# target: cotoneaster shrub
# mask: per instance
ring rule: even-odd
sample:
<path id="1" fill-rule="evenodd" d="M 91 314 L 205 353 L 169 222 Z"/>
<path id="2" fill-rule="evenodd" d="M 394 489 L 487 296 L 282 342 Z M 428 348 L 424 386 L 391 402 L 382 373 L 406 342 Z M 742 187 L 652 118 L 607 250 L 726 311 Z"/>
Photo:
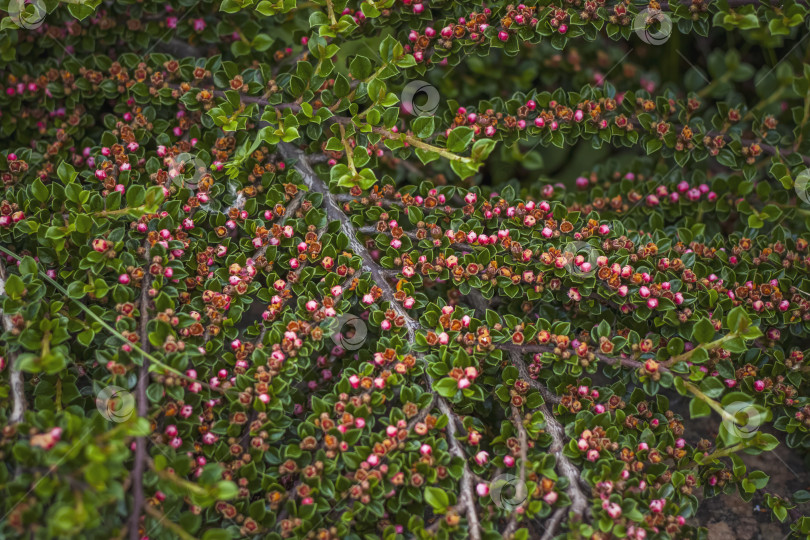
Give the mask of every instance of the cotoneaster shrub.
<path id="1" fill-rule="evenodd" d="M 810 445 L 808 399 L 810 104 L 807 2 L 558 0 L 519 4 L 441 1 L 114 1 L 1 0 L 7 14 L 0 27 L 0 235 L 3 333 L 0 345 L 0 537 L 45 539 L 410 538 L 706 538 L 695 516 L 701 498 L 732 493 L 764 505 L 795 539 L 810 534 L 810 519 L 801 516 L 810 493 L 768 483 L 768 474 L 747 466 L 745 456 L 787 446 L 803 460 Z"/>

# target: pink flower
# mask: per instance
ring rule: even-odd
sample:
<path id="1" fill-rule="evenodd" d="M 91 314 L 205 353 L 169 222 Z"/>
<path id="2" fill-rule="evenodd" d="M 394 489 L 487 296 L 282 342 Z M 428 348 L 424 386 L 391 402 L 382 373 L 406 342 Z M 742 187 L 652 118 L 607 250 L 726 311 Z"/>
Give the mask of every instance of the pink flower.
<path id="1" fill-rule="evenodd" d="M 488 461 L 489 457 L 489 453 L 485 451 L 480 451 L 475 455 L 474 459 L 477 464 L 482 466 L 486 464 Z"/>
<path id="2" fill-rule="evenodd" d="M 649 509 L 654 513 L 660 513 L 662 512 L 666 502 L 665 499 L 657 499 L 650 502 Z"/>
<path id="3" fill-rule="evenodd" d="M 647 286 L 642 286 L 639 291 L 640 296 L 643 298 L 648 298 L 650 295 L 650 290 Z"/>
<path id="4" fill-rule="evenodd" d="M 589 450 L 586 457 L 589 461 L 594 462 L 599 459 L 600 455 L 599 451 L 595 449 L 590 449 L 592 450 Z"/>
<path id="5" fill-rule="evenodd" d="M 605 505 L 604 507 L 608 514 L 612 519 L 617 519 L 622 515 L 622 511 L 619 505 L 615 503 L 608 503 L 605 500 Z"/>
<path id="6" fill-rule="evenodd" d="M 489 493 L 489 487 L 487 484 L 483 483 L 478 483 L 476 486 L 476 490 L 477 494 L 481 497 L 487 496 Z"/>

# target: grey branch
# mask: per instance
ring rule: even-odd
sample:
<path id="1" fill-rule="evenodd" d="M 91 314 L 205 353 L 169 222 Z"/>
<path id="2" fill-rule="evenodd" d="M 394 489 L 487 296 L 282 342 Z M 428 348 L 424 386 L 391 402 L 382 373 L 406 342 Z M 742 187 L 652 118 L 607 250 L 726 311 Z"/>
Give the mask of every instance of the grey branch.
<path id="1" fill-rule="evenodd" d="M 522 379 L 526 381 L 531 387 L 539 391 L 545 402 L 557 404 L 561 402 L 561 398 L 549 390 L 547 387 L 531 377 L 527 367 L 523 360 L 522 353 L 511 349 L 510 352 L 512 362 L 517 368 Z"/>
<path id="2" fill-rule="evenodd" d="M 526 486 L 526 467 L 528 448 L 528 435 L 523 424 L 523 418 L 519 408 L 512 404 L 511 406 L 512 416 L 512 422 L 515 428 L 518 432 L 518 438 L 520 446 L 520 481 L 521 485 Z M 513 512 L 508 523 L 507 527 L 502 535 L 508 538 L 513 534 L 517 527 L 517 512 Z M 527 499 L 521 504 L 525 505 L 528 501 L 528 495 Z"/>
<path id="3" fill-rule="evenodd" d="M 130 540 L 138 540 L 142 537 L 139 533 L 141 515 L 143 508 L 144 497 L 143 478 L 145 470 L 147 449 L 147 439 L 139 436 L 136 440 L 135 458 L 132 475 L 133 479 L 133 511 L 130 524 L 129 533 Z M 141 282 L 140 317 L 140 345 L 145 352 L 149 353 L 148 325 L 149 317 L 148 310 L 150 279 L 149 267 L 151 266 L 149 244 L 148 240 L 144 243 L 146 264 L 144 276 Z M 137 416 L 144 418 L 148 418 L 148 401 L 146 393 L 146 388 L 149 382 L 149 359 L 142 355 L 142 363 L 139 369 L 139 375 L 136 388 L 136 394 Z"/>
<path id="4" fill-rule="evenodd" d="M 588 510 L 588 499 L 580 487 L 580 481 L 581 471 L 564 455 L 563 450 L 566 444 L 566 439 L 564 428 L 544 403 L 538 408 L 546 420 L 546 431 L 552 438 L 552 445 L 549 451 L 555 456 L 559 472 L 568 479 L 569 483 L 567 490 L 568 495 L 572 502 L 570 513 L 574 519 L 580 519 L 584 517 Z M 520 352 L 510 351 L 512 362 L 520 369 L 523 365 Z M 534 381 L 536 385 L 542 386 L 540 382 Z M 546 535 L 552 528 L 548 526 Z"/>
<path id="5" fill-rule="evenodd" d="M 23 375 L 16 362 L 17 358 L 15 353 L 8 349 L 8 342 L 6 342 L 6 354 L 10 372 L 10 393 L 12 401 L 12 409 L 9 418 L 9 424 L 13 425 L 23 421 L 26 408 L 26 403 L 24 391 L 24 380 Z M 0 295 L 5 295 L 5 285 L 7 277 L 5 266 L 0 261 Z M 2 318 L 3 330 L 6 332 L 11 332 L 13 328 L 13 323 L 10 316 L 0 311 Z"/>
<path id="6" fill-rule="evenodd" d="M 376 284 L 383 291 L 383 296 L 395 313 L 406 321 L 406 330 L 411 344 L 415 341 L 416 331 L 421 327 L 395 298 L 393 289 L 386 278 L 387 273 L 373 258 L 366 248 L 356 237 L 357 232 L 340 206 L 335 195 L 330 192 L 324 181 L 319 178 L 310 165 L 304 152 L 287 143 L 281 143 L 278 147 L 285 160 L 295 162 L 295 167 L 302 175 L 308 189 L 323 194 L 327 217 L 330 221 L 338 221 L 344 234 L 348 237 L 350 250 L 362 259 L 362 270 L 370 273 Z M 436 395 L 436 401 L 441 412 L 448 417 L 448 438 L 452 454 L 464 460 L 464 467 L 461 482 L 461 496 L 458 504 L 465 508 L 466 518 L 469 524 L 469 535 L 472 540 L 481 540 L 480 524 L 478 519 L 472 482 L 473 476 L 467 463 L 467 458 L 456 438 L 455 414 L 445 399 Z M 433 387 L 432 377 L 425 373 L 429 388 Z"/>

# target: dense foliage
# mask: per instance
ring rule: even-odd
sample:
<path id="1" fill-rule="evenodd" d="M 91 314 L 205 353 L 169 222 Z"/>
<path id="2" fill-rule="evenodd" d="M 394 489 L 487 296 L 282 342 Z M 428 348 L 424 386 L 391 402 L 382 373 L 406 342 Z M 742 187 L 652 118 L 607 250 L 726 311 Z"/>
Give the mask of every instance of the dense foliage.
<path id="1" fill-rule="evenodd" d="M 3 335 L 0 356 L 0 537 L 110 539 L 369 538 L 703 538 L 707 534 L 694 517 L 701 498 L 731 493 L 761 502 L 795 539 L 810 534 L 802 508 L 810 493 L 768 484 L 768 475 L 749 466 L 745 456 L 787 447 L 803 460 L 810 445 L 808 334 L 810 327 L 810 50 L 807 1 L 736 0 L 635 1 L 545 0 L 523 4 L 405 0 L 244 0 L 200 1 L 0 0 L 0 243 Z"/>

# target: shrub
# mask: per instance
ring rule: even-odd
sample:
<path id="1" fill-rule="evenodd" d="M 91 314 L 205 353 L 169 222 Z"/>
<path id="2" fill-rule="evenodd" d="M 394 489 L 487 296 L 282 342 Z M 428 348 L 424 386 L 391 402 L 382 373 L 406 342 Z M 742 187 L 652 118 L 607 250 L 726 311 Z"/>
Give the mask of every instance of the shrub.
<path id="1" fill-rule="evenodd" d="M 0 347 L 0 536 L 26 538 L 472 538 L 706 538 L 696 514 L 701 498 L 733 493 L 764 506 L 797 539 L 810 533 L 800 508 L 810 494 L 774 484 L 744 456 L 787 446 L 802 460 L 810 443 L 806 350 L 810 325 L 810 171 L 810 65 L 806 64 L 808 3 L 741 0 L 645 2 L 585 0 L 527 3 L 241 0 L 193 1 L 6 0 L 0 35 L 0 249 L 3 337 Z"/>

